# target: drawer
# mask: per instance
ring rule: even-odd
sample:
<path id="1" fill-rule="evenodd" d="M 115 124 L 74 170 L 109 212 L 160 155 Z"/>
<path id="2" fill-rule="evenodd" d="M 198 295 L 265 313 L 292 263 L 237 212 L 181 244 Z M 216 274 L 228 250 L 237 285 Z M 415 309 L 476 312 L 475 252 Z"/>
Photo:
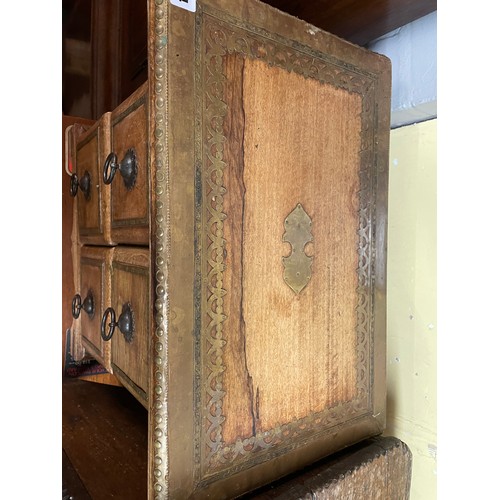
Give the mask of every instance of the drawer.
<path id="1" fill-rule="evenodd" d="M 104 168 L 104 177 L 110 188 L 110 215 L 111 237 L 115 243 L 149 245 L 149 174 L 147 88 L 146 83 L 111 113 L 110 134 L 111 150 Z"/>
<path id="2" fill-rule="evenodd" d="M 111 342 L 111 361 L 113 372 L 141 403 L 147 407 L 147 400 L 149 369 L 149 343 L 150 321 L 149 311 L 150 295 L 150 263 L 149 250 L 145 248 L 118 246 L 114 249 L 111 267 L 111 307 L 105 311 L 102 322 L 105 333 L 105 338 L 109 338 Z"/>
<path id="3" fill-rule="evenodd" d="M 110 272 L 113 247 L 98 247 L 82 246 L 80 260 L 80 291 L 73 298 L 72 310 L 73 316 L 80 319 L 82 342 L 87 352 L 102 364 L 108 371 L 112 372 L 111 363 L 111 343 L 103 340 L 101 336 L 101 319 L 106 309 L 109 305 L 110 289 Z"/>
<path id="4" fill-rule="evenodd" d="M 110 149 L 110 112 L 106 114 L 79 138 L 76 145 L 75 166 L 76 171 L 71 178 L 71 194 L 77 198 L 78 208 L 78 221 L 80 241 L 84 244 L 99 244 L 106 245 L 111 243 L 109 214 L 109 187 L 102 182 L 102 168 Z"/>

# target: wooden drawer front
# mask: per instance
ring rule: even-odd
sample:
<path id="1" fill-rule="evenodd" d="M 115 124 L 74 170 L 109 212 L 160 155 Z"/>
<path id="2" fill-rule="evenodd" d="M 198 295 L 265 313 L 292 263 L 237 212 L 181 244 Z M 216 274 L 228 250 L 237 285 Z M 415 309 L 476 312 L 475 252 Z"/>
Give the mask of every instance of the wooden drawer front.
<path id="1" fill-rule="evenodd" d="M 113 258 L 111 276 L 111 305 L 115 313 L 117 323 L 129 304 L 132 315 L 133 325 L 131 336 L 127 338 L 127 333 L 116 327 L 112 340 L 112 358 L 113 372 L 130 391 L 145 405 L 147 400 L 148 377 L 149 373 L 148 365 L 149 337 L 149 300 L 150 296 L 149 259 L 149 249 L 128 247 L 115 247 Z"/>
<path id="2" fill-rule="evenodd" d="M 102 182 L 102 167 L 110 149 L 109 132 L 110 113 L 106 113 L 98 122 L 81 137 L 76 146 L 76 173 L 80 186 L 77 191 L 78 207 L 78 218 L 80 238 L 82 243 L 101 244 L 110 244 L 110 228 L 109 219 L 107 215 L 109 203 L 109 187 Z M 87 193 L 81 188 L 86 178 L 89 179 L 89 189 Z"/>
<path id="3" fill-rule="evenodd" d="M 111 207 L 110 218 L 112 239 L 116 243 L 149 244 L 149 171 L 147 103 L 147 85 L 143 86 L 113 112 L 111 119 L 111 150 L 115 155 L 121 168 L 125 163 L 127 158 L 135 157 L 136 175 L 135 181 L 131 181 L 132 187 L 127 185 L 126 177 L 122 175 L 121 170 L 117 170 L 111 184 Z"/>
<path id="4" fill-rule="evenodd" d="M 89 314 L 82 309 L 80 314 L 81 318 L 82 338 L 85 348 L 100 362 L 109 370 L 111 370 L 110 350 L 111 346 L 109 342 L 104 342 L 101 336 L 101 319 L 106 309 L 109 305 L 110 289 L 110 268 L 113 248 L 99 247 L 90 247 L 84 246 L 81 251 L 80 266 L 80 294 L 83 301 L 89 297 L 92 297 L 93 307 L 93 314 Z"/>

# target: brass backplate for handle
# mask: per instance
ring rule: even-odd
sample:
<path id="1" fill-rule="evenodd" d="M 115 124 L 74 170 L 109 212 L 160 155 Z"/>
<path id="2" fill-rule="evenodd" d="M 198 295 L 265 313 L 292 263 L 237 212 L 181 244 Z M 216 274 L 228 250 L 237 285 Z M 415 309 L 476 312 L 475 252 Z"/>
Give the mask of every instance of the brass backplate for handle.
<path id="1" fill-rule="evenodd" d="M 131 307 L 131 303 L 125 303 L 122 308 L 122 312 L 119 317 L 117 325 L 122 333 L 126 342 L 131 343 L 133 339 L 135 330 L 135 320 L 134 313 Z"/>
<path id="2" fill-rule="evenodd" d="M 312 265 L 313 257 L 305 254 L 305 245 L 313 240 L 312 231 L 312 221 L 299 202 L 291 213 L 286 218 L 284 223 L 285 229 L 283 236 L 283 241 L 290 243 L 292 249 L 290 255 L 282 258 L 284 268 L 284 280 L 291 289 L 298 295 L 310 281 L 312 274 Z"/>

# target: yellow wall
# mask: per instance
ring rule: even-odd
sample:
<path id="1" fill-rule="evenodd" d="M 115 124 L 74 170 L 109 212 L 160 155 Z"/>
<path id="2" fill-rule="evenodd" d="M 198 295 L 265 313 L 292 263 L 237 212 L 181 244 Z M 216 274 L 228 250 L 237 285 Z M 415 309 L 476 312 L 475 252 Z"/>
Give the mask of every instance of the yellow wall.
<path id="1" fill-rule="evenodd" d="M 389 170 L 388 263 L 387 305 L 388 309 L 387 354 L 387 370 L 388 398 L 386 434 L 396 436 L 408 445 L 413 455 L 413 466 L 411 500 L 432 500 L 436 498 L 436 454 L 437 450 L 436 421 L 436 373 L 437 344 L 436 305 L 436 119 L 391 130 L 391 144 Z"/>

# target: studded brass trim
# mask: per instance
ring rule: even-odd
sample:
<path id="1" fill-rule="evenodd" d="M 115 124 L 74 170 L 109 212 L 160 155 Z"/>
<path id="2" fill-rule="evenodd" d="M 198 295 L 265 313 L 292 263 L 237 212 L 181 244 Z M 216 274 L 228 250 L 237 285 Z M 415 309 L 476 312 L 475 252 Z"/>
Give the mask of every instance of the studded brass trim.
<path id="1" fill-rule="evenodd" d="M 150 44 L 149 55 L 154 64 L 150 64 L 149 84 L 150 94 L 150 105 L 152 153 L 150 157 L 153 189 L 152 224 L 155 228 L 153 232 L 154 237 L 151 250 L 155 260 L 152 264 L 155 302 L 154 307 L 154 335 L 152 339 L 151 364 L 152 375 L 149 392 L 150 446 L 149 497 L 158 500 L 168 498 L 169 461 L 167 433 L 168 421 L 167 403 L 168 399 L 168 387 L 166 378 L 168 357 L 168 322 L 169 314 L 168 275 L 167 263 L 170 255 L 170 243 L 169 222 L 170 213 L 169 200 L 169 179 L 166 120 L 168 105 L 168 82 L 165 69 L 167 65 L 168 0 L 155 0 L 150 2 L 150 25 L 154 25 L 154 38 Z"/>

